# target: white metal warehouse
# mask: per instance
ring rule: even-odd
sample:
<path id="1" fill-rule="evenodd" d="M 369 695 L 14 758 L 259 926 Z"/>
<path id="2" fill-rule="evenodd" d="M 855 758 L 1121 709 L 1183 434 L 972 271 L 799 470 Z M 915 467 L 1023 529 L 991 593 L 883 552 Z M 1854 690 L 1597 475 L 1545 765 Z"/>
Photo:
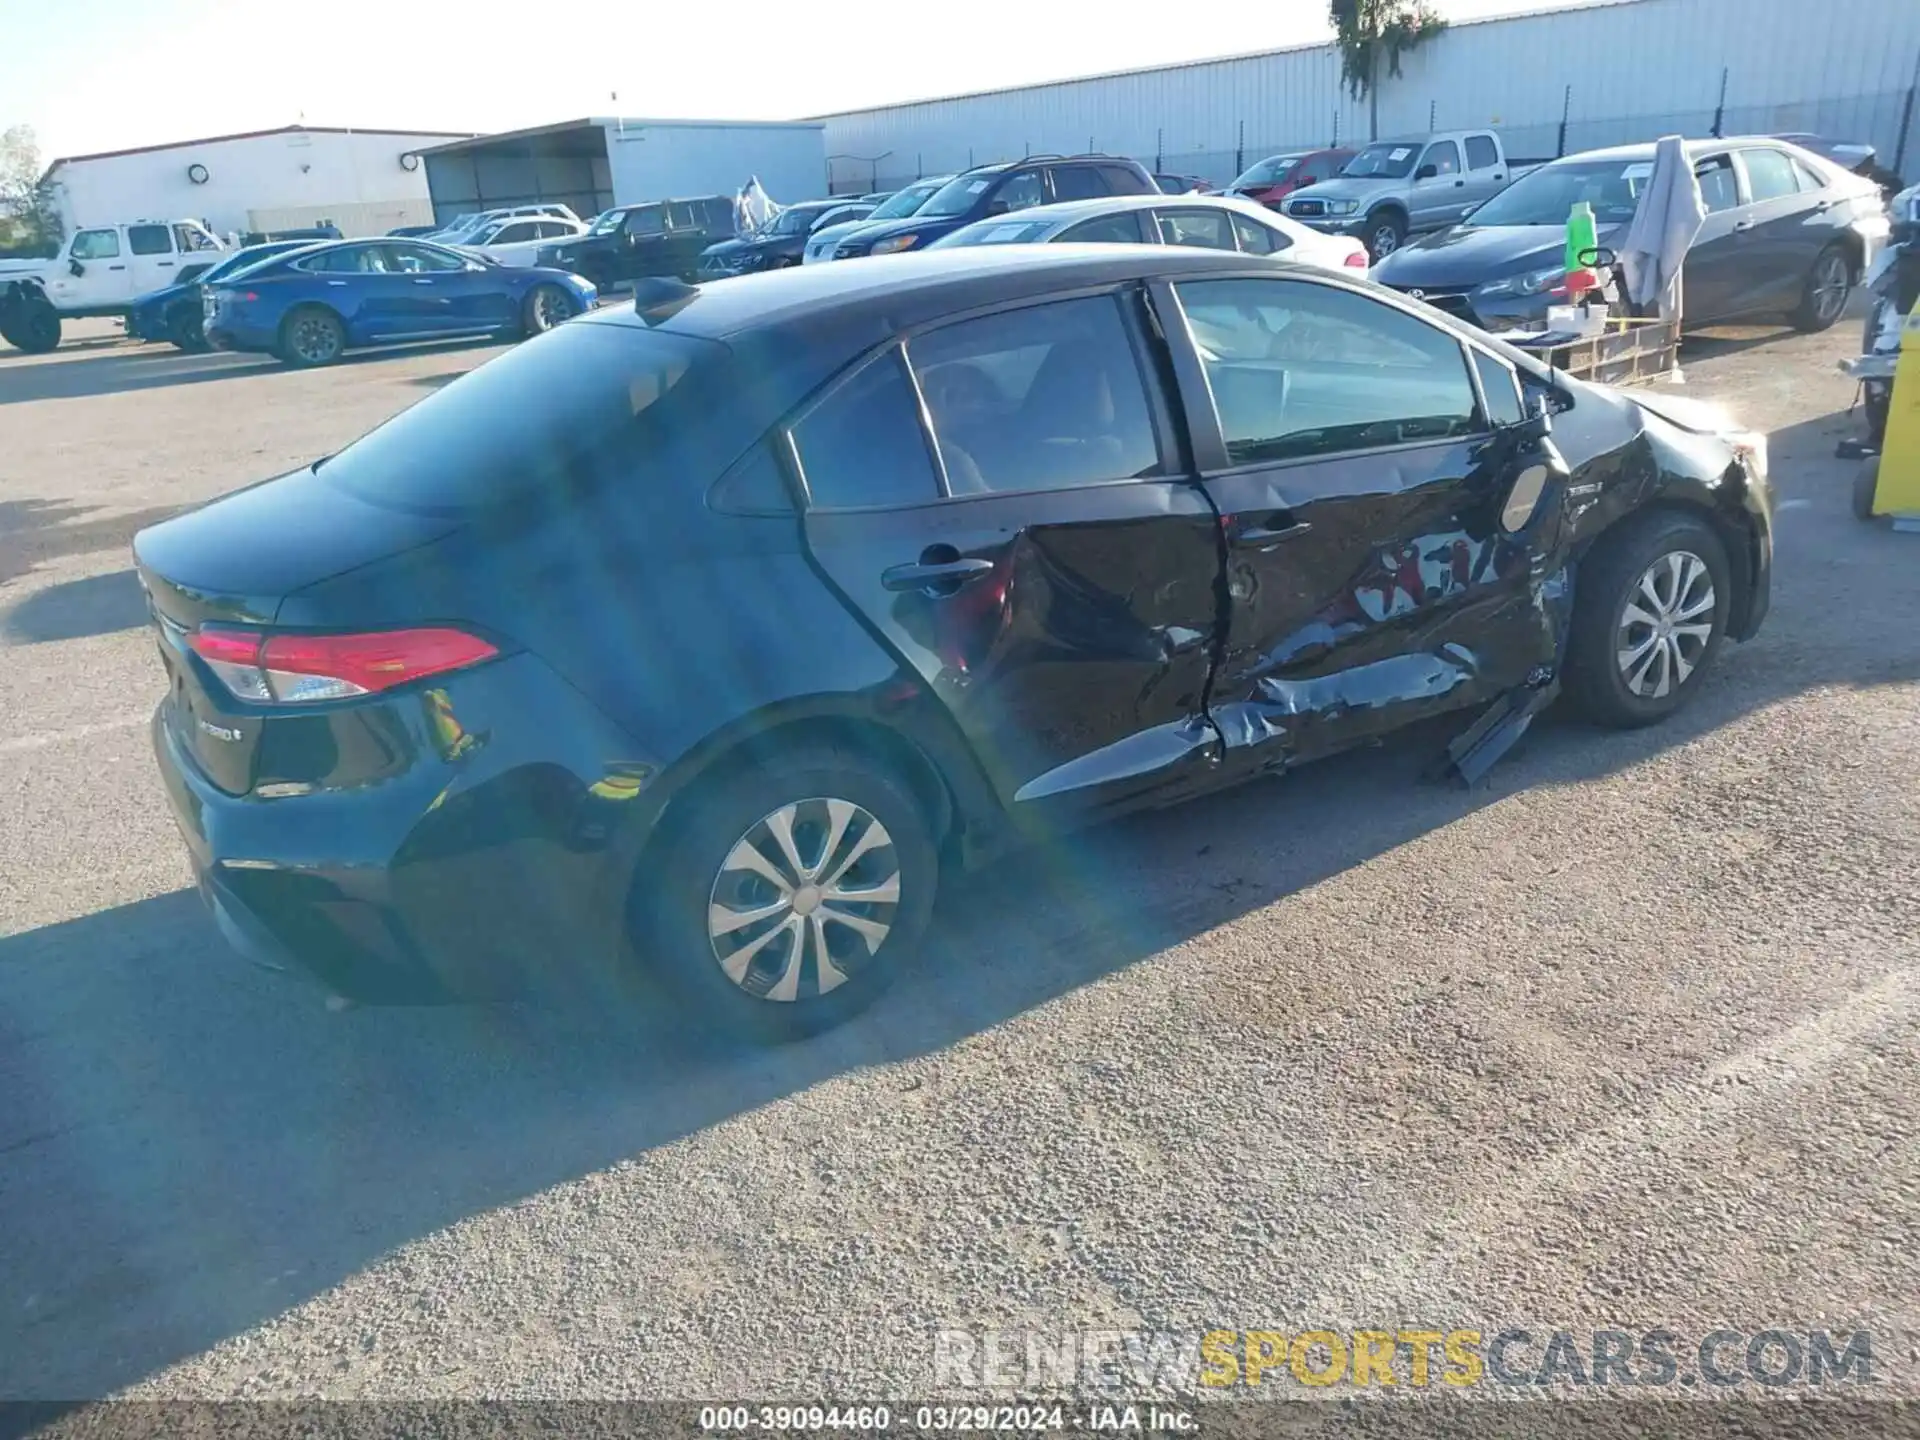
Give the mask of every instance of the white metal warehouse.
<path id="1" fill-rule="evenodd" d="M 636 201 L 735 193 L 753 176 L 781 204 L 825 195 L 828 175 L 822 124 L 817 121 L 765 122 L 677 120 L 595 117 L 463 140 L 429 149 L 424 156 L 432 204 L 443 222 L 462 212 L 546 201 L 564 202 L 584 218 L 614 205 Z"/>
<path id="2" fill-rule="evenodd" d="M 418 152 L 465 133 L 295 126 L 56 159 L 46 173 L 67 231 L 140 219 L 201 219 L 218 233 L 299 229 L 330 222 L 347 235 L 380 234 L 396 226 L 432 221 L 427 185 Z"/>
<path id="3" fill-rule="evenodd" d="M 1386 80 L 1379 96 L 1379 136 L 1403 136 L 1435 128 L 1496 127 L 1517 156 L 1542 157 L 1673 133 L 1694 135 L 1805 131 L 1876 144 L 1883 162 L 1909 173 L 1920 168 L 1920 119 L 1914 101 L 1920 74 L 1920 0 L 1595 0 L 1568 8 L 1457 24 L 1403 60 L 1403 76 Z M 1157 168 L 1226 182 L 1248 164 L 1277 151 L 1367 140 L 1369 108 L 1342 88 L 1338 51 L 1329 43 L 824 116 L 836 191 L 861 190 L 1029 153 L 1103 151 L 1134 156 Z"/>

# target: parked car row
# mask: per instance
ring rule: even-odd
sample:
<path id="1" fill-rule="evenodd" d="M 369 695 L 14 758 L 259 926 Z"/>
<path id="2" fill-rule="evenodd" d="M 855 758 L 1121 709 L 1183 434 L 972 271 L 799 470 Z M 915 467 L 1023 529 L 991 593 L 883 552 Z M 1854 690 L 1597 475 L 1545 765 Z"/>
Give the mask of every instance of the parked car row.
<path id="1" fill-rule="evenodd" d="M 1843 314 L 1851 290 L 1890 231 L 1883 198 L 1876 182 L 1792 144 L 1768 136 L 1690 142 L 1687 147 L 1708 213 L 1683 269 L 1682 296 L 1687 322 L 1698 324 L 1769 314 L 1784 314 L 1803 330 L 1827 329 Z M 1539 325 L 1565 279 L 1565 221 L 1575 202 L 1591 204 L 1603 248 L 1623 235 L 1653 170 L 1654 146 L 1636 145 L 1574 155 L 1537 168 L 1469 212 L 1458 223 L 1397 250 L 1374 268 L 1374 279 L 1490 330 Z"/>

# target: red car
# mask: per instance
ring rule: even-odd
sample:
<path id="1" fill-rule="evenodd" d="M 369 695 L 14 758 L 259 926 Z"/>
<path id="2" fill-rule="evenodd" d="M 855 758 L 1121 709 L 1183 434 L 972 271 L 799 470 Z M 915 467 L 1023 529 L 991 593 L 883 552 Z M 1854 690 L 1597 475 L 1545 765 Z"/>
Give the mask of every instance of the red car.
<path id="1" fill-rule="evenodd" d="M 1293 152 L 1268 157 L 1248 169 L 1229 186 L 1226 193 L 1239 195 L 1275 209 L 1286 196 L 1295 190 L 1337 176 L 1356 152 L 1348 149 L 1324 149 L 1311 151 Z"/>

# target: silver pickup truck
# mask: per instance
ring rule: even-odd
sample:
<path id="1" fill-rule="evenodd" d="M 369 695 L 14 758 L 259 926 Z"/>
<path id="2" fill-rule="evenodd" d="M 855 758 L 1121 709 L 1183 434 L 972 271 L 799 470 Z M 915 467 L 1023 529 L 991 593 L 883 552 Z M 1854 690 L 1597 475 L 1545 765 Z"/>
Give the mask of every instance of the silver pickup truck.
<path id="1" fill-rule="evenodd" d="M 1374 143 L 1361 150 L 1335 178 L 1294 191 L 1280 206 L 1285 215 L 1322 232 L 1356 236 L 1364 241 L 1375 264 L 1397 249 L 1409 235 L 1445 228 L 1542 161 L 1510 161 L 1501 138 L 1490 130 L 1468 130 Z"/>

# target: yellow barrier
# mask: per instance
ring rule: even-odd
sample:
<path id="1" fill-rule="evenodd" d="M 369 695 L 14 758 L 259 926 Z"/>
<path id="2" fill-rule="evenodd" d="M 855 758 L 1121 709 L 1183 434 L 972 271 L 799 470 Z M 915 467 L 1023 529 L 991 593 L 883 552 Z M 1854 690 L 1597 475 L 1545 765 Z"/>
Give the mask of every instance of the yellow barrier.
<path id="1" fill-rule="evenodd" d="M 1874 515 L 1920 516 L 1920 307 L 1904 319 L 1901 348 L 1894 375 L 1885 434 L 1876 469 L 1877 478 L 1867 512 Z"/>

